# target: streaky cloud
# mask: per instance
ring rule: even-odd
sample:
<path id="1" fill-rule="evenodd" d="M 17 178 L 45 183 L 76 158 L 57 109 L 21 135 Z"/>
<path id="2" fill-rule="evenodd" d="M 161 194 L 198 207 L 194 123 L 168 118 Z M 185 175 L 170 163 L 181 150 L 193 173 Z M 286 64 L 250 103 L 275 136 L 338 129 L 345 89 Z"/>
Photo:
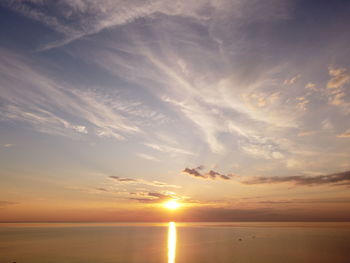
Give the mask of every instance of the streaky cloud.
<path id="1" fill-rule="evenodd" d="M 240 181 L 244 184 L 252 185 L 265 184 L 291 183 L 296 185 L 305 186 L 328 185 L 350 185 L 350 171 L 344 171 L 346 172 L 335 173 L 326 175 L 306 176 L 277 176 L 265 177 L 261 176 L 253 177 Z"/>
<path id="2" fill-rule="evenodd" d="M 118 176 L 110 176 L 108 177 L 114 181 L 114 182 L 130 184 L 142 184 L 156 187 L 165 188 L 181 188 L 181 186 L 169 184 L 164 182 L 153 180 L 155 181 L 150 181 L 143 179 L 124 178 L 122 178 Z"/>

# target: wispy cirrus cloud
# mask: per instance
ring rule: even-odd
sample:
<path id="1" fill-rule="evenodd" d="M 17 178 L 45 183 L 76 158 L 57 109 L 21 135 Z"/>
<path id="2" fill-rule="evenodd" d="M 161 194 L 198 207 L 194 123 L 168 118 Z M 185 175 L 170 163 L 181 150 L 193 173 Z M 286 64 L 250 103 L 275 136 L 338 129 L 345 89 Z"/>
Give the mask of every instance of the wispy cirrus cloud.
<path id="1" fill-rule="evenodd" d="M 121 98 L 119 94 L 113 93 L 99 92 L 92 89 L 85 90 L 79 89 L 72 89 L 68 85 L 58 83 L 35 67 L 32 62 L 22 58 L 5 49 L 0 50 L 3 58 L 0 64 L 0 73 L 2 77 L 0 82 L 2 91 L 0 96 L 2 109 L 0 117 L 3 120 L 17 121 L 29 124 L 33 128 L 41 132 L 70 136 L 74 133 L 79 134 L 91 134 L 101 137 L 110 137 L 119 140 L 124 140 L 126 135 L 130 135 L 142 133 L 141 128 L 143 124 L 140 120 L 146 120 L 146 119 L 159 121 L 165 118 L 164 115 L 151 110 L 148 106 L 140 102 L 126 100 Z"/>
<path id="2" fill-rule="evenodd" d="M 151 161 L 157 161 L 155 162 L 161 161 L 155 157 L 151 155 L 142 153 L 138 153 L 137 156 L 143 159 Z"/>
<path id="3" fill-rule="evenodd" d="M 46 50 L 64 45 L 82 37 L 98 33 L 104 29 L 123 25 L 134 21 L 139 18 L 154 16 L 161 14 L 172 16 L 192 17 L 201 20 L 205 21 L 209 20 L 210 15 L 221 18 L 232 14 L 226 10 L 234 10 L 238 15 L 241 11 L 246 13 L 253 12 L 259 6 L 260 13 L 248 16 L 251 20 L 267 20 L 275 18 L 284 18 L 288 17 L 288 1 L 280 1 L 270 0 L 262 5 L 257 1 L 253 1 L 249 3 L 239 0 L 232 1 L 232 3 L 224 0 L 214 1 L 172 1 L 168 0 L 138 1 L 129 1 L 125 0 L 111 1 L 105 0 L 99 1 L 77 0 L 70 1 L 66 0 L 57 2 L 28 0 L 26 1 L 18 1 L 4 0 L 1 4 L 21 14 L 39 22 L 55 30 L 63 35 L 60 39 L 54 42 L 43 45 L 40 50 Z"/>
<path id="4" fill-rule="evenodd" d="M 123 178 L 116 176 L 109 176 L 109 178 L 116 182 L 123 184 L 140 184 L 157 187 L 164 188 L 181 188 L 181 186 L 169 184 L 155 180 L 151 181 L 146 180 L 142 179 L 124 178 Z"/>
<path id="5" fill-rule="evenodd" d="M 242 29 L 238 25 L 270 21 L 288 19 L 290 10 L 288 1 L 267 1 L 263 4 L 257 1 L 249 2 L 236 0 L 231 2 L 225 1 L 180 1 L 176 3 L 172 1 L 155 1 L 142 3 L 120 2 L 111 2 L 79 1 L 79 4 L 69 1 L 64 1 L 54 9 L 47 10 L 47 3 L 19 2 L 7 3 L 13 10 L 24 13 L 28 11 L 28 16 L 38 20 L 43 19 L 43 23 L 55 29 L 57 24 L 57 30 L 66 36 L 65 41 L 70 41 L 69 35 L 76 35 L 76 39 L 84 35 L 92 35 L 106 28 L 118 31 L 121 25 L 129 29 L 127 34 L 119 32 L 110 36 L 112 41 L 103 38 L 97 39 L 92 36 L 77 49 L 71 46 L 65 50 L 68 54 L 98 66 L 109 72 L 130 82 L 138 84 L 151 91 L 169 111 L 176 112 L 179 118 L 189 120 L 194 127 L 185 127 L 193 137 L 198 132 L 213 153 L 224 154 L 228 147 L 220 138 L 229 134 L 235 140 L 237 135 L 229 123 L 235 122 L 243 132 L 249 126 L 253 127 L 248 134 L 255 133 L 249 140 L 239 138 L 241 150 L 250 155 L 257 156 L 251 148 L 265 147 L 258 143 L 249 144 L 257 138 L 272 137 L 258 131 L 264 130 L 261 126 L 286 127 L 295 126 L 292 116 L 286 121 L 280 108 L 274 109 L 278 105 L 283 105 L 279 100 L 280 94 L 278 88 L 280 80 L 272 76 L 278 68 L 265 70 L 249 79 L 242 81 L 236 76 L 237 69 L 226 60 L 232 53 L 226 43 L 233 42 L 240 46 L 245 44 L 239 36 Z M 246 90 L 253 97 L 258 94 L 258 105 L 264 105 L 264 112 L 250 110 L 250 104 L 256 103 L 242 101 Z M 159 151 L 177 154 L 188 154 L 192 151 L 169 145 L 156 144 Z M 112 137 L 121 140 L 125 138 L 124 134 L 113 128 L 107 128 L 99 130 L 97 135 Z M 143 35 L 142 30 L 134 20 L 140 17 L 146 18 L 150 24 L 145 23 L 150 36 Z M 234 26 L 234 34 L 227 35 L 221 28 L 225 23 Z M 54 22 L 47 21 L 37 13 L 54 18 Z M 152 38 L 157 40 L 159 47 L 155 49 Z M 269 153 L 259 155 L 264 158 L 273 156 Z M 273 90 L 262 90 L 269 86 L 273 86 Z M 256 11 L 258 6 L 260 11 L 253 15 Z M 259 152 L 267 151 L 267 147 Z M 176 35 L 176 41 L 172 40 Z"/>
<path id="6" fill-rule="evenodd" d="M 151 143 L 144 143 L 144 145 L 152 149 L 156 150 L 160 152 L 174 154 L 180 154 L 189 155 L 193 155 L 193 153 L 187 150 L 171 146 L 163 144 Z"/>
<path id="7" fill-rule="evenodd" d="M 152 28 L 150 33 L 159 40 L 161 52 L 156 52 L 148 39 L 143 39 L 137 29 L 130 31 L 127 36 L 123 36 L 116 42 L 101 41 L 107 48 L 96 50 L 86 50 L 89 54 L 85 58 L 113 73 L 143 85 L 157 89 L 156 95 L 171 108 L 176 108 L 180 114 L 190 120 L 200 132 L 203 139 L 214 153 L 225 153 L 227 148 L 220 138 L 224 134 L 230 133 L 236 136 L 226 119 L 249 119 L 254 126 L 259 125 L 263 122 L 267 125 L 279 125 L 286 119 L 279 115 L 280 110 L 263 114 L 249 109 L 238 99 L 243 95 L 237 87 L 232 94 L 229 87 L 237 85 L 226 68 L 225 56 L 225 41 L 237 41 L 233 39 L 225 39 L 227 34 L 214 28 L 220 28 L 223 20 L 232 25 L 287 19 L 290 11 L 288 1 L 268 1 L 262 4 L 257 1 L 248 2 L 236 0 L 231 3 L 226 1 L 155 1 L 140 3 L 125 1 L 116 2 L 104 1 L 64 1 L 52 8 L 47 8 L 49 3 L 30 1 L 25 2 L 5 1 L 5 5 L 22 14 L 43 23 L 64 35 L 63 40 L 47 45 L 44 49 L 62 45 L 86 35 L 94 34 L 106 28 L 130 24 L 138 18 L 143 17 L 163 20 L 162 14 L 172 18 L 169 22 Z M 105 126 L 97 131 L 97 135 L 115 138 L 121 140 L 125 138 L 119 127 L 130 131 L 129 127 Z M 153 149 L 169 153 L 190 154 L 190 151 L 171 146 L 159 145 L 155 148 L 153 142 Z M 278 91 L 270 91 L 259 100 L 259 104 L 273 104 L 276 100 Z M 264 76 L 255 83 L 250 83 L 248 88 L 251 92 L 271 82 L 270 76 Z M 252 147 L 257 148 L 262 144 L 249 145 L 254 137 L 241 140 L 242 150 L 249 154 L 253 153 Z M 178 17 L 192 18 L 188 22 L 191 26 L 179 22 Z M 204 35 L 193 31 L 193 27 L 198 27 L 208 32 Z M 80 56 L 85 49 L 73 50 L 74 56 Z M 171 41 L 173 35 L 166 32 L 172 32 L 179 37 L 179 41 Z M 121 43 L 124 37 L 128 40 L 129 44 Z M 218 71 L 209 65 L 218 65 Z M 253 15 L 256 10 L 258 5 L 260 11 Z M 173 45 L 177 46 L 176 49 L 182 52 L 174 51 Z M 208 65 L 202 60 L 211 60 Z M 242 126 L 244 121 L 239 121 L 238 126 Z M 110 122 L 120 123 L 121 119 Z M 224 73 L 217 74 L 220 68 Z M 230 117 L 226 112 L 231 111 Z M 241 30 L 235 26 L 234 30 Z"/>
<path id="8" fill-rule="evenodd" d="M 38 108 L 27 110 L 18 106 L 10 105 L 4 107 L 1 116 L 2 120 L 7 120 L 24 122 L 29 124 L 36 129 L 41 132 L 55 134 L 63 136 L 73 136 L 68 132 L 71 131 L 83 134 L 87 134 L 88 132 L 85 126 L 81 125 L 77 125 L 73 124 L 66 120 L 48 111 Z"/>
<path id="9" fill-rule="evenodd" d="M 64 45 L 85 36 L 97 33 L 104 29 L 115 26 L 126 24 L 140 18 L 149 16 L 155 13 L 162 13 L 172 15 L 179 13 L 183 14 L 196 15 L 192 13 L 193 9 L 188 10 L 183 2 L 174 4 L 172 1 L 146 1 L 142 2 L 118 1 L 110 1 L 106 0 L 100 1 L 68 1 L 64 0 L 56 3 L 45 1 L 4 1 L 2 4 L 25 16 L 40 22 L 64 35 L 60 40 L 43 45 L 39 50 L 46 50 Z M 200 8 L 202 4 L 192 5 L 192 8 Z"/>

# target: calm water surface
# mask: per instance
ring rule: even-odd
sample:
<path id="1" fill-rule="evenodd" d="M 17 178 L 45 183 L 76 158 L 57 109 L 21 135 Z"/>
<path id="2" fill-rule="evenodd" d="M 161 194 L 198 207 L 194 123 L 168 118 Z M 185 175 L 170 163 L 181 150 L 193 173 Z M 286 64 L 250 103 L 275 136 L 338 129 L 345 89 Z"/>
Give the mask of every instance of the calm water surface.
<path id="1" fill-rule="evenodd" d="M 237 223 L 196 223 L 186 224 L 182 223 L 136 224 L 0 224 L 0 263 L 25 263 L 127 263 L 131 262 L 144 263 L 220 263 L 256 263 L 294 262 L 303 263 L 350 263 L 350 223 Z"/>

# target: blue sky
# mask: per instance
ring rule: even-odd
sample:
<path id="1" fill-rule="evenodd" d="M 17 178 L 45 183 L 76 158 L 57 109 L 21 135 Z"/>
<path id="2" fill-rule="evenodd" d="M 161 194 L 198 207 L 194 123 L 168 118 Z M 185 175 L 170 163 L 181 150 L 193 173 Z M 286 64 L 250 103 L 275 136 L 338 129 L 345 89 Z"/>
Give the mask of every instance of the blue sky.
<path id="1" fill-rule="evenodd" d="M 291 202 L 304 216 L 305 206 L 299 206 L 301 200 L 338 203 L 339 218 L 350 201 L 348 193 L 350 145 L 350 51 L 348 30 L 350 5 L 347 1 L 256 0 L 246 1 L 86 1 L 2 1 L 0 5 L 0 125 L 2 197 L 9 220 L 25 214 L 23 207 L 43 208 L 52 203 L 59 203 L 67 210 L 74 206 L 122 210 L 124 204 L 136 206 L 160 202 L 167 198 L 178 198 L 189 205 L 235 209 L 251 205 L 251 209 L 269 208 L 280 212 L 280 207 L 264 207 L 262 201 Z"/>

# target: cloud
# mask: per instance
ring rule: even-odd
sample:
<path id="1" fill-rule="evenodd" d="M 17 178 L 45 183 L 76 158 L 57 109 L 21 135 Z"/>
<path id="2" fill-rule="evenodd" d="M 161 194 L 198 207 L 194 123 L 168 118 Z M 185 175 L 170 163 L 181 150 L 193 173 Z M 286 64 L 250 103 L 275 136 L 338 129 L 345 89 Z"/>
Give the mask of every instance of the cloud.
<path id="1" fill-rule="evenodd" d="M 38 21 L 61 33 L 58 41 L 41 47 L 48 48 L 63 45 L 75 39 L 81 40 L 54 51 L 65 56 L 58 61 L 52 52 L 40 52 L 42 62 L 49 59 L 55 66 L 53 72 L 43 63 L 44 70 L 39 70 L 37 61 L 23 60 L 20 55 L 4 53 L 1 71 L 5 73 L 1 78 L 1 96 L 5 101 L 0 110 L 8 108 L 6 120 L 16 122 L 22 122 L 41 132 L 90 139 L 97 136 L 129 141 L 150 149 L 137 149 L 134 154 L 142 158 L 155 161 L 163 152 L 170 156 L 185 155 L 189 158 L 208 147 L 205 158 L 217 157 L 211 154 L 225 155 L 225 160 L 238 158 L 242 168 L 254 169 L 264 162 L 267 166 L 280 168 L 289 160 L 298 160 L 298 152 L 315 146 L 313 140 L 308 143 L 299 143 L 311 138 L 295 138 L 296 131 L 317 129 L 317 120 L 332 117 L 335 127 L 341 118 L 329 111 L 329 105 L 318 111 L 324 98 L 318 98 L 313 90 L 325 85 L 324 79 L 317 79 L 320 68 L 313 68 L 307 63 L 300 63 L 298 51 L 286 64 L 285 57 L 291 46 L 280 38 L 281 28 L 290 26 L 290 21 L 282 21 L 290 14 L 295 15 L 294 9 L 284 6 L 287 1 L 141 1 L 66 1 L 56 4 L 43 1 L 6 1 L 8 6 L 13 10 Z M 82 66 L 82 72 L 88 80 L 96 77 L 89 72 L 95 72 L 98 85 L 94 86 L 87 81 L 85 85 L 79 86 L 79 76 L 74 76 L 74 82 L 61 77 L 59 67 L 70 65 L 72 59 Z M 334 104 L 342 104 L 346 99 L 346 89 L 332 95 Z M 175 143 L 158 140 L 157 133 L 176 134 Z M 329 69 L 331 78 L 346 74 L 345 70 Z M 210 171 L 206 173 L 197 169 L 201 177 L 211 178 Z M 344 77 L 332 82 L 332 86 L 344 83 Z M 165 118 L 169 123 L 158 125 Z M 301 131 L 298 136 L 311 135 Z M 325 65 L 320 55 L 320 65 Z M 126 99 L 124 89 L 128 94 L 130 99 Z M 306 65 L 299 69 L 294 65 Z M 302 82 L 303 78 L 314 82 Z M 303 71 L 303 77 L 296 74 Z M 101 76 L 109 80 L 100 80 Z"/>
<path id="2" fill-rule="evenodd" d="M 155 157 L 147 154 L 142 153 L 138 153 L 137 156 L 143 159 L 153 161 L 158 161 L 160 160 Z"/>
<path id="3" fill-rule="evenodd" d="M 192 155 L 193 155 L 193 153 L 189 151 L 175 147 L 170 146 L 166 145 L 157 144 L 153 143 L 144 143 L 144 145 L 155 150 L 165 153 L 179 154 Z"/>
<path id="4" fill-rule="evenodd" d="M 6 201 L 0 200 L 0 208 L 8 206 L 20 204 L 18 202 L 8 201 Z"/>
<path id="5" fill-rule="evenodd" d="M 265 143 L 267 144 L 261 143 L 252 143 L 249 145 L 245 145 L 241 147 L 244 151 L 250 155 L 258 158 L 269 159 L 281 159 L 286 158 L 274 144 Z"/>
<path id="6" fill-rule="evenodd" d="M 261 93 L 254 92 L 249 93 L 243 94 L 243 100 L 253 108 L 253 109 L 262 108 L 275 104 L 280 98 L 280 96 L 279 98 L 280 92 L 275 92 L 271 94 L 266 94 L 259 92 Z"/>
<path id="7" fill-rule="evenodd" d="M 203 166 L 200 166 L 196 168 L 185 168 L 183 171 L 183 173 L 197 178 L 207 179 L 211 179 L 213 180 L 218 179 L 227 180 L 231 180 L 233 176 L 234 175 L 228 174 L 230 175 L 225 175 L 215 171 L 211 170 L 206 173 L 202 173 L 198 170 L 203 170 Z"/>
<path id="8" fill-rule="evenodd" d="M 348 198 L 334 198 L 328 199 L 325 198 L 321 199 L 296 199 L 276 200 L 268 200 L 258 201 L 254 203 L 267 204 L 277 204 L 275 205 L 284 204 L 326 204 L 328 203 L 333 204 L 346 203 L 350 203 L 350 199 Z"/>
<path id="9" fill-rule="evenodd" d="M 293 77 L 290 79 L 288 79 L 284 80 L 283 84 L 286 85 L 292 85 L 298 81 L 296 80 L 299 80 L 301 76 L 302 75 L 298 74 L 297 75 Z"/>
<path id="10" fill-rule="evenodd" d="M 124 25 L 131 23 L 140 18 L 154 17 L 161 14 L 163 15 L 195 18 L 200 21 L 207 22 L 210 18 L 217 23 L 219 18 L 223 19 L 231 16 L 240 17 L 243 12 L 245 13 L 248 21 L 264 21 L 276 19 L 287 19 L 289 12 L 289 8 L 288 1 L 274 1 L 276 0 L 265 1 L 263 5 L 256 1 L 248 2 L 239 0 L 231 1 L 220 0 L 190 1 L 178 0 L 180 1 L 164 0 L 140 1 L 118 0 L 120 1 L 98 0 L 63 0 L 58 2 L 29 0 L 25 1 L 21 1 L 3 0 L 0 4 L 29 18 L 37 21 L 60 33 L 62 35 L 60 39 L 56 41 L 42 46 L 40 50 L 45 50 L 61 46 L 86 36 L 98 33 L 105 29 Z"/>
<path id="11" fill-rule="evenodd" d="M 126 178 L 121 178 L 117 176 L 110 176 L 108 177 L 119 182 L 137 182 L 137 181 L 136 179 Z"/>
<path id="12" fill-rule="evenodd" d="M 195 124 L 195 127 L 199 129 L 203 137 L 210 149 L 213 153 L 222 154 L 226 153 L 227 148 L 220 139 L 220 135 L 224 134 L 233 136 L 239 141 L 242 150 L 249 154 L 267 159 L 272 159 L 275 154 L 272 152 L 279 152 L 279 156 L 282 156 L 280 148 L 276 140 L 263 135 L 256 129 L 250 129 L 256 125 L 262 125 L 266 124 L 261 120 L 259 122 L 252 121 L 249 128 L 245 122 L 236 122 L 232 116 L 237 116 L 237 119 L 251 119 L 241 112 L 227 108 L 221 106 L 224 101 L 219 100 L 216 105 L 211 102 L 201 101 L 197 99 L 189 99 L 181 102 L 166 98 L 165 101 L 173 104 L 178 107 L 183 114 Z M 230 111 L 230 115 L 226 113 Z M 212 96 L 218 96 L 213 94 Z"/>
<path id="13" fill-rule="evenodd" d="M 194 168 L 194 169 L 189 168 L 185 168 L 183 171 L 183 173 L 184 173 L 191 176 L 202 178 L 207 179 L 207 177 L 199 172 Z"/>
<path id="14" fill-rule="evenodd" d="M 236 179 L 237 182 L 248 185 L 267 184 L 287 183 L 291 183 L 297 185 L 306 185 L 310 186 L 321 185 L 350 185 L 350 171 L 348 171 L 326 175 L 299 176 L 246 176 L 242 176 L 230 174 L 225 175 L 212 170 L 206 173 L 200 173 L 198 168 L 186 168 L 183 172 L 184 174 L 198 178 L 207 179 L 211 179 L 213 180 L 218 179 L 229 180 Z"/>
<path id="15" fill-rule="evenodd" d="M 315 84 L 311 82 L 310 82 L 305 85 L 305 89 L 309 89 L 315 91 L 317 91 L 316 84 Z"/>
<path id="16" fill-rule="evenodd" d="M 96 188 L 96 190 L 104 192 L 109 192 L 109 190 L 105 188 L 99 187 L 100 188 Z"/>
<path id="17" fill-rule="evenodd" d="M 182 188 L 181 186 L 169 184 L 163 182 L 157 181 L 150 181 L 152 182 L 148 182 L 144 183 L 147 184 L 151 186 L 162 187 L 167 188 L 165 187 L 172 188 Z"/>
<path id="18" fill-rule="evenodd" d="M 44 24 L 54 30 L 61 33 L 64 37 L 57 41 L 42 46 L 40 50 L 45 50 L 65 45 L 73 41 L 85 36 L 98 33 L 104 29 L 132 22 L 139 18 L 151 16 L 152 14 L 161 13 L 169 15 L 181 14 L 183 16 L 200 16 L 196 13 L 207 4 L 193 2 L 181 1 L 176 2 L 167 0 L 143 1 L 130 1 L 126 0 L 114 1 L 105 0 L 93 1 L 75 1 L 65 0 L 57 2 L 28 0 L 29 1 L 15 1 L 5 0 L 1 4 L 21 14 Z"/>
<path id="19" fill-rule="evenodd" d="M 161 0 L 140 2 L 126 1 L 62 1 L 52 4 L 45 1 L 5 1 L 4 5 L 26 16 L 36 20 L 63 34 L 63 40 L 44 46 L 44 49 L 60 46 L 82 37 L 100 32 L 104 29 L 117 30 L 122 27 L 128 29 L 116 38 L 111 34 L 112 42 L 102 38 L 98 39 L 91 37 L 91 42 L 102 45 L 97 49 L 94 43 L 91 47 L 86 40 L 75 52 L 74 45 L 66 51 L 75 57 L 81 57 L 90 64 L 91 62 L 122 78 L 144 86 L 169 105 L 166 106 L 172 111 L 176 110 L 181 118 L 186 117 L 200 132 L 202 138 L 207 144 L 212 152 L 222 154 L 226 152 L 228 147 L 222 140 L 222 135 L 229 134 L 235 138 L 237 130 L 231 129 L 232 125 L 226 120 L 237 120 L 236 124 L 242 131 L 246 131 L 246 120 L 250 121 L 253 127 L 248 134 L 254 133 L 264 137 L 259 132 L 263 122 L 267 125 L 274 126 L 285 125 L 286 119 L 280 110 L 271 111 L 269 107 L 279 101 L 279 91 L 258 92 L 259 88 L 267 87 L 274 81 L 269 74 L 260 74 L 257 81 L 250 80 L 241 87 L 241 83 L 233 83 L 229 69 L 233 67 L 226 64 L 227 54 L 233 52 L 223 49 L 227 33 L 215 29 L 223 25 L 235 25 L 234 30 L 240 36 L 240 25 L 284 19 L 289 18 L 290 8 L 289 1 L 266 1 L 262 4 L 257 1 L 248 2 L 244 1 L 179 1 Z M 119 140 L 126 139 L 128 134 L 141 132 L 139 126 L 125 118 L 125 112 L 113 112 L 105 116 L 120 115 L 116 120 L 108 120 L 108 124 L 99 121 L 95 131 L 90 131 L 90 127 L 86 126 L 86 131 L 94 133 L 101 137 L 110 137 Z M 257 102 L 259 106 L 266 108 L 268 114 L 259 111 L 253 112 L 240 100 L 241 90 L 254 89 L 251 94 L 258 94 Z M 168 145 L 152 143 L 149 147 L 163 152 L 192 155 L 192 151 Z M 140 33 L 137 23 L 131 23 L 142 17 L 148 19 L 153 26 L 145 25 L 149 30 L 149 38 Z M 103 103 L 108 105 L 99 94 L 91 94 L 99 102 L 101 98 Z M 123 130 L 110 124 L 124 122 Z M 156 39 L 160 46 L 155 51 L 152 38 Z M 253 137 L 248 140 L 240 140 L 240 145 L 249 144 Z M 239 42 L 239 39 L 226 39 L 230 42 Z M 288 122 L 292 122 L 292 118 L 288 118 Z M 199 27 L 202 30 L 192 30 Z M 157 21 L 156 25 L 151 21 Z M 231 38 L 236 34 L 230 34 Z"/>
<path id="20" fill-rule="evenodd" d="M 170 192 L 161 192 L 163 193 L 155 192 L 137 192 L 139 193 L 134 193 L 134 195 L 138 195 L 142 197 L 133 197 L 128 199 L 133 200 L 143 203 L 159 203 L 164 202 L 170 199 L 180 199 L 180 197 L 174 193 Z"/>
<path id="21" fill-rule="evenodd" d="M 332 122 L 328 119 L 324 119 L 326 120 L 323 120 L 321 124 L 323 129 L 330 130 L 334 128 L 334 126 Z"/>
<path id="22" fill-rule="evenodd" d="M 296 108 L 297 106 L 297 109 L 304 111 L 307 109 L 307 105 L 311 102 L 305 97 L 299 97 L 297 98 L 296 99 L 297 103 Z"/>
<path id="23" fill-rule="evenodd" d="M 320 131 L 316 131 L 310 130 L 312 131 L 306 131 L 300 132 L 296 135 L 299 137 L 305 137 L 314 135 L 318 133 Z"/>
<path id="24" fill-rule="evenodd" d="M 73 57 L 81 59 L 88 64 L 97 66 L 130 83 L 139 85 L 161 100 L 159 104 L 174 115 L 171 120 L 180 124 L 179 129 L 187 130 L 190 136 L 201 138 L 213 153 L 223 154 L 230 150 L 230 146 L 224 142 L 223 137 L 230 136 L 232 141 L 239 141 L 240 145 L 250 144 L 254 136 L 274 138 L 278 136 L 266 136 L 263 131 L 275 127 L 296 126 L 292 114 L 285 118 L 285 111 L 280 106 L 284 99 L 280 92 L 280 80 L 276 76 L 279 66 L 271 70 L 269 66 L 259 66 L 258 74 L 248 74 L 244 68 L 251 68 L 245 62 L 240 69 L 240 61 L 244 56 L 232 51 L 226 44 L 233 43 L 241 45 L 241 33 L 247 25 L 256 25 L 259 20 L 264 22 L 288 18 L 289 8 L 288 1 L 238 1 L 218 1 L 152 1 L 143 3 L 139 2 L 84 1 L 79 5 L 66 1 L 49 12 L 39 4 L 24 4 L 29 11 L 34 10 L 56 18 L 59 24 L 67 26 L 73 30 L 89 34 L 96 31 L 90 27 L 100 28 L 99 23 L 110 29 L 71 45 L 63 50 Z M 156 150 L 173 154 L 192 154 L 192 150 L 183 149 L 172 145 L 153 142 L 147 146 Z M 123 132 L 105 127 L 97 135 L 113 137 L 120 140 L 127 138 Z M 252 96 L 249 102 L 242 101 L 242 97 L 245 92 Z M 262 107 L 264 111 L 250 109 L 251 105 Z M 132 23 L 139 17 L 144 17 L 141 23 Z M 236 138 L 244 133 L 249 139 Z M 233 129 L 231 123 L 240 128 L 241 134 L 237 129 Z M 129 17 L 119 23 L 120 17 Z M 221 27 L 226 28 L 230 33 L 222 31 Z M 136 124 L 122 119 L 130 125 Z M 236 53 L 240 58 L 231 57 Z M 154 39 L 159 46 L 155 48 Z M 247 53 L 252 48 L 250 43 Z M 251 43 L 260 42 L 247 40 Z M 147 29 L 149 34 L 143 34 Z M 244 75 L 236 73 L 243 71 Z"/>
<path id="25" fill-rule="evenodd" d="M 13 120 L 27 123 L 35 127 L 38 131 L 51 134 L 55 134 L 63 136 L 70 136 L 67 130 L 71 130 L 75 133 L 82 134 L 87 134 L 88 132 L 85 126 L 81 125 L 77 125 L 73 124 L 66 120 L 50 112 L 43 109 L 38 108 L 31 110 L 27 110 L 18 106 L 8 105 L 3 108 L 3 111 L 0 117 L 4 120 Z"/>
<path id="26" fill-rule="evenodd" d="M 345 68 L 337 67 L 329 67 L 329 74 L 332 78 L 328 81 L 327 86 L 328 89 L 336 89 L 341 88 L 346 84 L 350 82 L 350 73 L 347 73 L 347 71 Z"/>
<path id="27" fill-rule="evenodd" d="M 123 178 L 116 176 L 109 176 L 110 179 L 114 179 L 112 180 L 119 183 L 134 184 L 142 184 L 156 187 L 167 188 L 181 188 L 181 186 L 175 185 L 170 184 L 154 180 L 155 181 L 149 181 L 142 179 L 124 178 Z"/>
<path id="28" fill-rule="evenodd" d="M 345 112 L 350 113 L 350 102 L 346 100 L 347 96 L 347 93 L 345 89 L 346 84 L 350 84 L 350 73 L 347 72 L 347 69 L 340 67 L 335 67 L 331 66 L 330 68 L 329 66 L 329 74 L 331 77 L 327 84 L 329 104 L 336 106 L 341 107 Z"/>
<path id="29" fill-rule="evenodd" d="M 0 110 L 0 120 L 14 121 L 28 124 L 36 131 L 70 137 L 92 134 L 99 137 L 109 137 L 118 140 L 124 140 L 129 136 L 143 133 L 141 127 L 146 127 L 145 122 L 150 121 L 160 122 L 166 118 L 163 114 L 157 112 L 147 105 L 141 102 L 124 98 L 117 92 L 113 91 L 109 92 L 90 88 L 73 88 L 67 84 L 67 81 L 61 82 L 56 81 L 34 65 L 36 61 L 30 61 L 8 50 L 0 49 L 1 58 L 0 65 L 0 74 L 3 76 L 0 81 L 1 99 Z"/>
<path id="30" fill-rule="evenodd" d="M 340 138 L 350 138 L 350 129 L 349 129 L 343 133 L 338 135 L 337 137 Z"/>
<path id="31" fill-rule="evenodd" d="M 210 176 L 210 178 L 214 179 L 219 178 L 225 180 L 230 180 L 232 176 L 233 175 L 227 175 L 221 174 L 212 170 L 211 170 L 206 174 Z"/>
<path id="32" fill-rule="evenodd" d="M 182 114 L 183 114 L 190 120 L 195 124 L 196 128 L 200 130 L 201 134 L 208 145 L 212 152 L 217 153 L 223 153 L 225 149 L 222 143 L 218 140 L 217 135 L 221 132 L 227 130 L 226 126 L 219 123 L 222 118 L 217 112 L 215 112 L 208 110 L 208 105 L 204 102 L 199 102 L 193 99 L 194 100 L 183 101 L 183 102 L 170 99 L 171 98 L 164 98 L 164 101 L 170 103 L 179 108 Z"/>
<path id="33" fill-rule="evenodd" d="M 261 176 L 255 177 L 251 177 L 241 181 L 241 183 L 250 185 L 261 184 L 268 184 L 287 183 L 291 183 L 297 185 L 305 185 L 309 186 L 322 185 L 350 185 L 350 171 L 346 171 L 344 172 L 331 174 L 327 175 L 307 176 L 277 176 L 265 177 Z"/>
<path id="34" fill-rule="evenodd" d="M 9 144 L 4 144 L 3 147 L 8 148 L 12 147 L 14 145 L 12 144 L 11 144 L 7 143 Z"/>

